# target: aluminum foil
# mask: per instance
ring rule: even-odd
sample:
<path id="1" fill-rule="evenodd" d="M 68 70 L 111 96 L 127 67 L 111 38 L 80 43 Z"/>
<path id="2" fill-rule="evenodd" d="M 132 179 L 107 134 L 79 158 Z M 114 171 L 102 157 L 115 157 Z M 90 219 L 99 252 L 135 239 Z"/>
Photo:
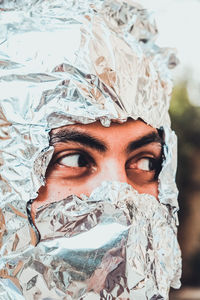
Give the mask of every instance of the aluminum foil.
<path id="1" fill-rule="evenodd" d="M 71 0 L 9 1 L 1 1 L 0 10 L 0 143 L 0 185 L 1 189 L 0 216 L 0 299 L 161 299 L 168 299 L 169 286 L 180 287 L 180 253 L 176 240 L 177 209 L 177 189 L 175 183 L 176 159 L 176 137 L 170 128 L 168 110 L 172 85 L 169 69 L 176 65 L 177 60 L 172 49 L 160 48 L 155 44 L 157 29 L 152 15 L 139 5 L 131 1 L 85 1 Z M 125 122 L 129 117 L 136 119 L 140 118 L 155 128 L 163 128 L 165 135 L 164 155 L 165 159 L 159 178 L 159 202 L 149 195 L 139 195 L 129 187 L 121 187 L 119 183 L 106 183 L 88 199 L 79 199 L 75 196 L 43 208 L 39 211 L 36 220 L 37 228 L 33 225 L 30 215 L 27 211 L 27 203 L 37 197 L 38 188 L 45 184 L 45 173 L 53 153 L 53 147 L 49 146 L 49 133 L 52 128 L 78 123 L 87 124 L 100 120 L 103 126 L 109 126 L 112 121 Z M 101 232 L 102 228 L 109 229 L 110 234 L 100 241 L 89 244 L 89 240 L 93 233 Z M 86 243 L 85 247 L 70 248 L 71 239 L 76 242 L 79 237 Z M 97 280 L 101 275 L 101 281 L 97 285 Z M 146 207 L 147 202 L 152 204 Z"/>
<path id="2" fill-rule="evenodd" d="M 175 287 L 179 284 L 177 280 L 178 274 L 177 258 L 180 254 L 176 236 L 176 232 L 174 219 L 170 217 L 167 207 L 162 205 L 153 196 L 142 194 L 138 194 L 132 187 L 125 183 L 115 182 L 103 182 L 101 186 L 94 191 L 89 198 L 82 199 L 72 196 L 60 201 L 45 205 L 39 208 L 36 214 L 35 224 L 40 234 L 40 242 L 36 247 L 16 253 L 5 259 L 5 263 L 10 265 L 8 277 L 13 277 L 13 265 L 17 265 L 19 270 L 15 271 L 18 285 L 25 298 L 30 300 L 35 299 L 167 299 L 170 285 Z"/>

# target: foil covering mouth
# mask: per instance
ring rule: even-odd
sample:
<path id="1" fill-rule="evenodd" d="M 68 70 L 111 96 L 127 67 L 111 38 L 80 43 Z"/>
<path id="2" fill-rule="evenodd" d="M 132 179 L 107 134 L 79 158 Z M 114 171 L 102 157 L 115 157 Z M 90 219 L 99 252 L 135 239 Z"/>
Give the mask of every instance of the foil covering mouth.
<path id="1" fill-rule="evenodd" d="M 168 209 L 152 196 L 145 194 L 140 194 L 127 184 L 118 182 L 103 182 L 101 186 L 94 190 L 89 198 L 85 196 L 81 199 L 75 196 L 70 196 L 60 201 L 44 205 L 38 208 L 35 219 L 35 225 L 40 234 L 40 240 L 35 247 L 12 256 L 12 261 L 20 265 L 20 269 L 16 277 L 26 299 L 45 299 L 49 297 L 53 299 L 93 299 L 116 299 L 139 299 L 140 297 L 150 299 L 167 299 L 170 286 L 179 287 L 180 259 L 180 252 L 176 236 L 175 222 L 170 216 Z"/>

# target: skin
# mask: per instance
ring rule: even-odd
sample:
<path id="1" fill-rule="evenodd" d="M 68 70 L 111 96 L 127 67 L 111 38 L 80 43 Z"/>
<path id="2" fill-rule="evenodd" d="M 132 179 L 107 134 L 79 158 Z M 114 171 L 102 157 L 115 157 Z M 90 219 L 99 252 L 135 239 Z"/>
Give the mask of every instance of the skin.
<path id="1" fill-rule="evenodd" d="M 52 130 L 50 144 L 54 146 L 54 154 L 46 173 L 46 185 L 40 188 L 38 198 L 32 203 L 32 217 L 34 218 L 37 208 L 45 204 L 61 200 L 72 194 L 79 196 L 82 194 L 89 196 L 91 192 L 105 180 L 125 182 L 129 184 L 140 193 L 145 193 L 150 194 L 158 198 L 158 180 L 156 175 L 161 167 L 162 143 L 160 138 L 156 129 L 139 120 L 129 120 L 124 124 L 112 123 L 110 127 L 104 127 L 98 122 L 86 125 L 77 124 L 67 126 Z"/>

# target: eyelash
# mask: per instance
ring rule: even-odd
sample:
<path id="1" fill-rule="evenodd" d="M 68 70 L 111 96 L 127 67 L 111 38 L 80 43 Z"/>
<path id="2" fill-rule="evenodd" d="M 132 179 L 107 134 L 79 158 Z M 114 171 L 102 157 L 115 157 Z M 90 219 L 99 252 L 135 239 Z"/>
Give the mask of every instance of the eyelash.
<path id="1" fill-rule="evenodd" d="M 61 156 L 63 157 L 59 157 L 56 161 L 56 163 L 61 165 L 63 165 L 59 162 L 66 157 L 69 157 L 75 155 L 80 155 L 80 157 L 84 158 L 84 160 L 88 162 L 88 167 L 92 165 L 95 165 L 95 162 L 93 158 L 88 154 L 84 152 L 82 152 L 76 151 L 78 152 L 74 152 Z M 80 166 L 79 168 L 83 167 L 84 166 Z"/>
<path id="2" fill-rule="evenodd" d="M 89 155 L 87 153 L 79 152 L 74 152 L 63 156 L 58 159 L 57 159 L 56 163 L 65 167 L 74 168 L 81 168 L 85 167 L 89 169 L 92 165 L 95 166 L 95 162 L 93 158 Z M 146 172 L 150 172 L 155 171 L 155 178 L 157 178 L 161 169 L 162 162 L 162 158 L 161 157 L 157 158 L 155 158 L 147 156 L 139 156 L 137 160 L 137 157 L 135 163 L 136 164 L 143 159 L 147 159 L 152 165 L 152 167 L 150 167 L 150 170 L 144 170 L 137 168 L 141 171 Z M 61 160 L 65 158 L 66 157 L 70 157 L 75 156 L 78 155 L 79 155 L 79 161 L 82 157 L 86 164 L 81 166 L 81 165 L 77 167 L 78 166 L 67 166 L 61 163 Z M 130 158 L 126 164 L 126 168 L 129 169 L 128 166 L 132 162 L 133 158 Z"/>

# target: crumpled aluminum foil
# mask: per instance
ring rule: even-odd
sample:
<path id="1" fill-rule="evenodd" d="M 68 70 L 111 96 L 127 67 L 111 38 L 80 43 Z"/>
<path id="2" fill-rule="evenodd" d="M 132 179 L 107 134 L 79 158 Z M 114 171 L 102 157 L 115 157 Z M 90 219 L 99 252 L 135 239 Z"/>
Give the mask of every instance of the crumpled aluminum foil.
<path id="1" fill-rule="evenodd" d="M 45 205 L 39 208 L 36 214 L 35 224 L 40 234 L 40 242 L 36 247 L 24 250 L 19 253 L 12 254 L 9 258 L 5 258 L 5 263 L 11 265 L 8 275 L 12 277 L 13 271 L 13 264 L 18 266 L 18 272 L 15 271 L 18 284 L 23 292 L 25 299 L 140 299 L 167 299 L 170 285 L 176 287 L 179 283 L 177 279 L 178 260 L 180 253 L 176 236 L 175 221 L 169 214 L 167 207 L 158 202 L 153 196 L 137 193 L 132 187 L 125 183 L 115 182 L 103 182 L 101 186 L 94 191 L 89 198 L 82 199 L 72 196 L 60 201 Z"/>
<path id="2" fill-rule="evenodd" d="M 30 199 L 36 199 L 39 187 L 45 184 L 45 173 L 53 153 L 53 147 L 49 147 L 49 133 L 52 128 L 78 123 L 87 124 L 100 120 L 103 126 L 109 126 L 111 121 L 125 122 L 129 116 L 134 119 L 140 118 L 157 129 L 162 127 L 165 133 L 165 142 L 164 151 L 165 159 L 159 178 L 159 201 L 150 200 L 163 221 L 168 226 L 169 236 L 175 240 L 178 207 L 177 200 L 177 189 L 175 183 L 176 159 L 176 137 L 170 128 L 168 110 L 172 85 L 169 69 L 176 65 L 177 60 L 172 49 L 160 48 L 155 44 L 157 29 L 151 14 L 132 1 L 113 0 L 101 1 L 62 0 L 1 1 L 0 8 L 0 137 L 1 141 L 0 156 L 1 191 L 0 214 L 0 299 L 71 299 L 90 299 L 82 297 L 101 297 L 105 299 L 160 299 L 166 299 L 170 285 L 178 288 L 181 268 L 179 247 L 171 243 L 162 232 L 160 222 L 154 239 L 159 244 L 155 247 L 160 250 L 159 259 L 155 256 L 150 244 L 145 244 L 153 234 L 149 224 L 157 224 L 159 218 L 151 215 L 150 220 L 142 214 L 146 210 L 137 201 L 137 197 L 143 202 L 152 197 L 147 195 L 133 197 L 139 212 L 128 217 L 127 208 L 113 206 L 116 201 L 122 201 L 114 195 L 108 202 L 102 193 L 112 188 L 107 184 L 101 189 L 102 197 L 94 199 L 97 211 L 100 201 L 103 208 L 108 206 L 125 218 L 120 219 L 110 237 L 113 241 L 98 261 L 104 263 L 112 254 L 115 248 L 119 246 L 119 253 L 113 256 L 123 263 L 127 274 L 123 282 L 118 282 L 112 291 L 102 288 L 102 296 L 94 291 L 90 292 L 90 276 L 98 276 L 100 263 L 94 262 L 91 272 L 87 272 L 90 264 L 83 270 L 79 284 L 76 276 L 68 291 L 67 284 L 74 271 L 73 267 L 68 274 L 63 272 L 55 262 L 61 262 L 61 252 L 66 259 L 63 269 L 69 264 L 68 258 L 69 249 L 62 249 L 64 236 L 45 237 L 41 241 L 41 233 L 33 225 L 30 215 L 27 211 L 27 204 Z M 38 212 L 38 222 L 49 228 L 50 219 L 41 219 L 48 213 L 56 217 L 68 200 L 64 200 L 57 206 L 46 207 L 44 211 Z M 144 232 L 145 250 L 139 246 L 142 238 L 141 225 L 142 221 L 149 229 Z M 56 255 L 54 259 L 46 253 L 52 243 Z M 171 251 L 175 252 L 169 257 L 173 262 L 159 260 Z M 91 213 L 90 198 L 83 205 L 87 205 L 86 214 Z M 149 258 L 150 264 L 142 267 L 141 255 L 144 250 L 143 265 Z M 134 230 L 136 221 L 138 230 L 135 237 L 130 233 Z M 104 223 L 103 218 L 97 223 L 100 229 Z M 72 198 L 69 203 L 76 204 L 77 198 Z M 119 196 L 125 200 L 125 189 Z M 80 228 L 73 228 L 78 236 Z M 116 224 L 113 218 L 109 224 Z M 86 259 L 82 251 L 80 257 Z M 166 246 L 162 253 L 163 242 Z M 90 229 L 94 225 L 91 220 Z M 141 265 L 137 264 L 139 258 Z M 64 219 L 70 216 L 64 215 Z"/>

